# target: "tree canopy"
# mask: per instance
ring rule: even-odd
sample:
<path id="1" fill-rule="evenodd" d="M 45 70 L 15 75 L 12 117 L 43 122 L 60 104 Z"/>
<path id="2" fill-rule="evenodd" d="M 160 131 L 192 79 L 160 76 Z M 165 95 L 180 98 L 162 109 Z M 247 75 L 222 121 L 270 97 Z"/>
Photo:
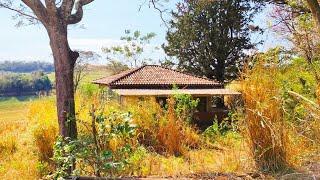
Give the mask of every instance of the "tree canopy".
<path id="1" fill-rule="evenodd" d="M 165 52 L 170 56 L 175 56 L 178 60 L 178 67 L 182 70 L 201 76 L 217 80 L 222 83 L 234 79 L 238 73 L 243 64 L 245 55 L 244 51 L 255 47 L 250 41 L 249 32 L 259 30 L 259 28 L 252 26 L 251 23 L 255 8 L 250 1 L 242 0 L 216 1 L 197 1 L 187 0 L 178 4 L 178 10 L 172 14 L 174 18 L 170 23 L 170 28 L 166 37 L 168 44 L 164 45 Z"/>

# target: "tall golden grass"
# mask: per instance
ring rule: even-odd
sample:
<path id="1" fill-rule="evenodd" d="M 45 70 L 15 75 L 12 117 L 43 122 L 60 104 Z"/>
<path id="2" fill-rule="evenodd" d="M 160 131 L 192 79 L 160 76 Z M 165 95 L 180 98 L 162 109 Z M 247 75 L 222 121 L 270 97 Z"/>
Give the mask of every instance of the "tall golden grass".
<path id="1" fill-rule="evenodd" d="M 182 122 L 179 122 L 174 111 L 175 100 L 173 98 L 169 98 L 167 101 L 168 105 L 167 120 L 161 123 L 159 129 L 157 137 L 159 141 L 159 142 L 167 153 L 171 155 L 175 155 L 178 156 L 182 154 L 184 150 L 183 151 L 184 134 L 182 134 Z"/>
<path id="2" fill-rule="evenodd" d="M 38 156 L 40 161 L 50 162 L 53 155 L 53 146 L 55 141 L 58 134 L 58 128 L 56 118 L 56 114 L 55 101 L 52 99 L 48 100 L 39 100 L 35 101 L 31 104 L 29 108 L 29 112 L 28 116 L 30 121 L 34 123 L 32 130 L 33 137 L 34 141 L 35 144 L 38 149 Z"/>
<path id="3" fill-rule="evenodd" d="M 287 167 L 287 159 L 285 142 L 287 137 L 286 136 L 282 106 L 282 99 L 280 95 L 280 88 L 276 82 L 278 74 L 277 66 L 269 63 L 267 67 L 262 60 L 252 69 L 247 68 L 244 73 L 243 79 L 241 83 L 243 97 L 245 105 L 245 121 L 246 133 L 249 139 L 255 161 L 261 170 L 272 171 L 277 171 L 282 170 Z"/>
<path id="4" fill-rule="evenodd" d="M 37 150 L 34 145 L 31 130 L 32 123 L 30 123 L 26 117 L 27 111 L 28 103 L 23 103 L 11 104 L 8 101 L 8 105 L 12 109 L 1 109 L 1 111 L 0 126 L 0 179 L 36 179 L 38 175 L 37 168 L 37 156 L 34 154 Z"/>
<path id="5" fill-rule="evenodd" d="M 154 97 L 144 98 L 143 100 L 139 100 L 139 98 L 132 98 L 126 98 L 125 105 L 127 110 L 132 113 L 134 122 L 138 127 L 138 139 L 140 143 L 145 146 L 150 150 L 157 152 L 161 154 L 172 155 L 182 155 L 186 148 L 195 148 L 199 146 L 201 140 L 199 134 L 196 129 L 192 127 L 184 120 L 177 116 L 175 109 L 175 101 L 174 97 L 168 98 L 168 106 L 167 110 L 162 109 L 156 101 Z"/>

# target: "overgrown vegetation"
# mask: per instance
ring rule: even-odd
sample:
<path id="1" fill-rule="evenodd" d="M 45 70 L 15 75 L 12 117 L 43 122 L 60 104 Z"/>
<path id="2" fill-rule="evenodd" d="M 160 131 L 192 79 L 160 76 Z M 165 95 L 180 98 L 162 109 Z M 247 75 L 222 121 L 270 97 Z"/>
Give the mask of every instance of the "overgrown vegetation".
<path id="1" fill-rule="evenodd" d="M 73 113 L 59 119 L 68 124 L 76 118 L 77 124 L 78 134 L 77 138 L 60 137 L 58 131 L 56 106 L 63 101 L 66 94 L 60 93 L 63 97 L 57 103 L 51 96 L 33 101 L 22 97 L 15 100 L 0 97 L 0 178 L 7 179 L 31 178 L 56 179 L 71 175 L 104 176 L 110 178 L 140 176 L 138 177 L 152 176 L 185 178 L 191 176 L 212 178 L 217 173 L 227 173 L 246 178 L 246 174 L 261 178 L 278 178 L 284 174 L 295 172 L 307 174 L 318 173 L 320 158 L 320 105 L 319 64 L 319 33 L 313 23 L 313 19 L 305 1 L 288 1 L 275 1 L 283 4 L 278 7 L 282 11 L 279 24 L 287 37 L 294 43 L 294 48 L 290 51 L 280 48 L 271 49 L 267 52 L 254 55 L 249 59 L 240 79 L 236 82 L 232 82 L 229 86 L 241 91 L 243 96 L 243 104 L 231 104 L 232 98 L 225 101 L 232 108 L 227 119 L 221 122 L 212 117 L 213 124 L 202 132 L 192 123 L 192 116 L 199 101 L 188 95 L 178 94 L 169 97 L 165 106 L 161 108 L 154 97 L 125 98 L 122 104 L 118 104 L 119 97 L 91 84 L 83 84 L 78 88 L 75 105 L 77 110 L 74 117 L 72 100 L 68 102 L 72 109 L 59 110 Z M 203 55 L 208 56 L 210 60 L 225 62 L 240 55 L 243 49 L 250 46 L 248 30 L 250 19 L 249 10 L 251 6 L 249 1 L 238 1 L 222 2 L 200 1 L 213 7 L 199 6 L 190 1 L 184 1 L 190 5 L 190 13 L 182 3 L 179 10 L 183 16 L 178 13 L 177 18 L 183 23 L 175 22 L 170 24 L 175 28 L 181 28 L 187 37 L 181 37 L 179 33 L 172 32 L 172 56 L 177 49 L 182 52 L 191 50 L 195 60 L 200 61 Z M 215 24 L 212 19 L 234 18 L 238 16 L 235 29 L 241 37 L 234 36 L 232 41 L 243 41 L 237 52 L 227 52 L 222 60 L 215 58 L 215 53 L 208 55 L 208 47 L 202 53 L 193 53 L 203 45 L 208 45 L 211 50 L 225 50 L 220 41 L 211 39 L 227 38 L 234 33 L 228 23 L 220 27 L 211 27 L 226 36 L 213 37 L 219 33 L 203 31 L 202 25 Z M 120 54 L 132 59 L 131 66 L 145 63 L 134 56 L 143 53 L 138 41 L 147 41 L 155 35 L 150 34 L 144 39 L 137 30 L 131 38 L 129 31 L 124 38 L 130 45 L 104 50 L 108 53 Z M 34 73 L 32 79 L 23 74 L 8 80 L 11 89 L 38 89 L 48 82 L 48 78 L 42 74 Z M 221 83 L 228 79 L 227 69 L 202 62 L 207 69 L 216 66 L 219 73 L 210 72 L 207 76 L 217 78 Z M 128 67 L 113 60 L 109 66 L 118 72 Z M 69 81 L 59 76 L 60 84 L 65 84 L 65 90 L 72 90 L 67 82 L 73 82 L 69 75 Z M 185 25 L 198 20 L 209 19 L 208 21 L 198 23 L 199 27 Z M 235 16 L 229 15 L 227 7 L 234 7 Z M 221 17 L 208 18 L 208 14 L 215 15 L 218 10 Z M 61 123 L 60 131 L 71 127 Z M 199 40 L 202 35 L 210 36 L 208 40 Z M 54 56 L 59 59 L 59 54 L 54 47 Z M 200 44 L 190 44 L 190 39 Z M 65 72 L 72 72 L 73 68 L 68 68 Z M 64 45 L 52 38 L 56 44 Z M 69 96 L 73 100 L 73 91 Z M 70 135 L 76 135 L 73 130 Z M 187 62 L 186 69 L 190 68 Z M 248 12 L 247 17 L 243 12 Z M 294 178 L 300 178 L 294 174 Z M 179 43 L 184 44 L 178 47 Z"/>
<path id="2" fill-rule="evenodd" d="M 166 107 L 161 108 L 154 98 L 126 98 L 122 105 L 117 104 L 117 96 L 99 90 L 95 85 L 83 85 L 79 90 L 76 101 L 79 136 L 77 140 L 63 139 L 58 136 L 58 127 L 56 123 L 55 101 L 51 99 L 42 99 L 32 102 L 29 110 L 27 136 L 32 141 L 26 141 L 28 146 L 21 146 L 17 134 L 13 133 L 6 134 L 0 143 L 1 155 L 17 156 L 23 149 L 34 146 L 35 156 L 26 156 L 34 159 L 34 176 L 52 178 L 66 175 L 65 170 L 74 165 L 72 159 L 77 159 L 73 175 L 89 175 L 115 177 L 124 176 L 168 176 L 183 177 L 193 174 L 220 172 L 247 173 L 262 170 L 266 172 L 288 172 L 294 170 L 308 170 L 309 164 L 319 161 L 319 110 L 316 101 L 316 82 L 312 73 L 308 70 L 307 65 L 303 59 L 297 57 L 287 64 L 279 64 L 279 54 L 276 50 L 261 56 L 257 57 L 255 63 L 245 71 L 239 87 L 242 91 L 245 105 L 243 110 L 239 109 L 234 111 L 227 120 L 222 123 L 216 122 L 202 133 L 189 121 L 197 104 L 197 100 L 193 100 L 190 96 L 177 93 L 169 99 Z M 3 133 L 11 131 L 16 125 L 11 126 Z M 14 162 L 1 158 L 1 162 Z M 301 70 L 299 74 L 295 73 L 297 69 Z"/>
<path id="3" fill-rule="evenodd" d="M 314 144 L 319 142 L 319 137 L 313 133 L 318 133 L 319 120 L 317 115 L 320 111 L 316 102 L 316 93 L 317 86 L 313 72 L 309 70 L 307 62 L 300 58 L 294 58 L 287 64 L 282 64 L 278 57 L 282 57 L 277 48 L 267 53 L 256 57 L 255 65 L 251 68 L 247 68 L 243 75 L 243 79 L 241 85 L 245 106 L 245 124 L 246 134 L 249 138 L 252 150 L 257 164 L 261 170 L 266 171 L 278 172 L 301 168 L 301 164 L 319 162 L 319 156 L 315 156 L 319 151 L 319 144 Z M 308 157 L 301 157 L 306 155 L 307 152 Z M 299 73 L 295 72 L 299 69 Z"/>
<path id="4" fill-rule="evenodd" d="M 249 150 L 238 146 L 243 138 L 235 131 L 229 131 L 213 137 L 216 141 L 210 141 L 188 121 L 192 110 L 197 102 L 187 95 L 177 94 L 169 99 L 167 108 L 161 108 L 154 98 L 128 98 L 122 107 L 118 104 L 115 98 L 104 91 L 94 90 L 90 87 L 84 87 L 76 98 L 79 135 L 77 140 L 57 138 L 57 125 L 53 123 L 55 116 L 55 111 L 49 112 L 45 109 L 54 109 L 54 100 L 42 100 L 32 103 L 29 113 L 29 121 L 34 122 L 33 138 L 37 148 L 39 165 L 38 166 L 39 175 L 52 178 L 66 175 L 66 170 L 73 165 L 72 159 L 77 159 L 73 175 L 89 175 L 113 177 L 134 175 L 141 176 L 155 175 L 162 176 L 181 176 L 191 174 L 192 172 L 205 173 L 212 171 L 235 171 L 244 172 L 249 169 L 253 169 L 253 164 L 243 166 L 240 159 L 232 160 L 233 165 L 229 164 L 229 160 L 242 154 L 247 154 Z M 219 164 L 212 163 L 219 162 Z"/>

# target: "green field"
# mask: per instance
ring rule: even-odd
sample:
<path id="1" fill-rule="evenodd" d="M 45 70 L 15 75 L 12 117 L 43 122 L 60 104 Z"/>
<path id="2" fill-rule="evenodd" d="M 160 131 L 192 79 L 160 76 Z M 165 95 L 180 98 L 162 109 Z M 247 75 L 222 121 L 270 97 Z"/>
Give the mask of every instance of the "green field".
<path id="1" fill-rule="evenodd" d="M 0 121 L 15 121 L 20 119 L 24 119 L 26 114 L 28 103 L 38 97 L 34 96 L 22 96 L 20 97 L 0 97 Z"/>
<path id="2" fill-rule="evenodd" d="M 85 72 L 86 75 L 81 83 L 89 83 L 93 81 L 94 80 L 110 75 L 110 71 L 109 73 L 104 66 L 91 66 L 90 68 L 89 66 L 88 72 Z M 55 73 L 53 72 L 51 73 L 49 73 L 48 76 L 51 81 L 54 82 L 55 78 Z"/>

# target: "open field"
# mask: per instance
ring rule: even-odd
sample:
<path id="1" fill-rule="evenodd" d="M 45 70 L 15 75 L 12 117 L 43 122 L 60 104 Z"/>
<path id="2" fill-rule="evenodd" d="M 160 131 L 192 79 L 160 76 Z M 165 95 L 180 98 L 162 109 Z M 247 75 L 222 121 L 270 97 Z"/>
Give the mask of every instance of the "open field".
<path id="1" fill-rule="evenodd" d="M 90 66 L 85 74 L 86 74 L 82 82 L 80 83 L 89 83 L 93 80 L 95 80 L 109 75 L 111 74 L 107 71 L 105 66 L 92 66 L 94 65 Z M 54 75 L 54 72 L 48 74 L 48 76 L 52 83 L 55 79 Z"/>
<path id="2" fill-rule="evenodd" d="M 27 114 L 29 102 L 36 97 L 13 97 L 9 98 L 0 98 L 0 136 L 2 137 L 0 140 L 0 155 L 2 156 L 0 159 L 0 175 L 1 179 L 17 179 L 24 176 L 24 179 L 34 179 L 37 172 L 36 169 L 36 165 L 37 159 L 34 153 L 34 147 L 29 129 L 30 129 L 31 125 L 27 120 L 26 114 Z M 21 163 L 21 161 L 25 161 L 29 162 L 27 167 L 25 163 Z"/>
<path id="3" fill-rule="evenodd" d="M 0 97 L 0 121 L 14 121 L 25 118 L 25 114 L 27 110 L 28 103 L 37 97 L 33 96 L 23 96 L 21 97 Z"/>
<path id="4" fill-rule="evenodd" d="M 34 122 L 30 122 L 27 117 L 30 104 L 40 98 L 37 96 L 23 96 L 19 97 L 0 97 L 0 168 L 0 179 L 19 179 L 23 176 L 23 179 L 38 179 L 38 168 L 40 168 L 38 164 L 38 158 L 36 154 L 36 147 L 33 140 L 32 130 L 34 127 Z M 89 83 L 93 80 L 105 76 L 106 73 L 102 70 L 97 68 L 95 70 L 89 73 L 81 83 Z M 54 72 L 49 75 L 50 80 L 54 80 Z M 46 99 L 54 99 L 54 96 L 43 98 Z M 21 161 L 27 162 L 29 163 L 21 163 Z"/>

